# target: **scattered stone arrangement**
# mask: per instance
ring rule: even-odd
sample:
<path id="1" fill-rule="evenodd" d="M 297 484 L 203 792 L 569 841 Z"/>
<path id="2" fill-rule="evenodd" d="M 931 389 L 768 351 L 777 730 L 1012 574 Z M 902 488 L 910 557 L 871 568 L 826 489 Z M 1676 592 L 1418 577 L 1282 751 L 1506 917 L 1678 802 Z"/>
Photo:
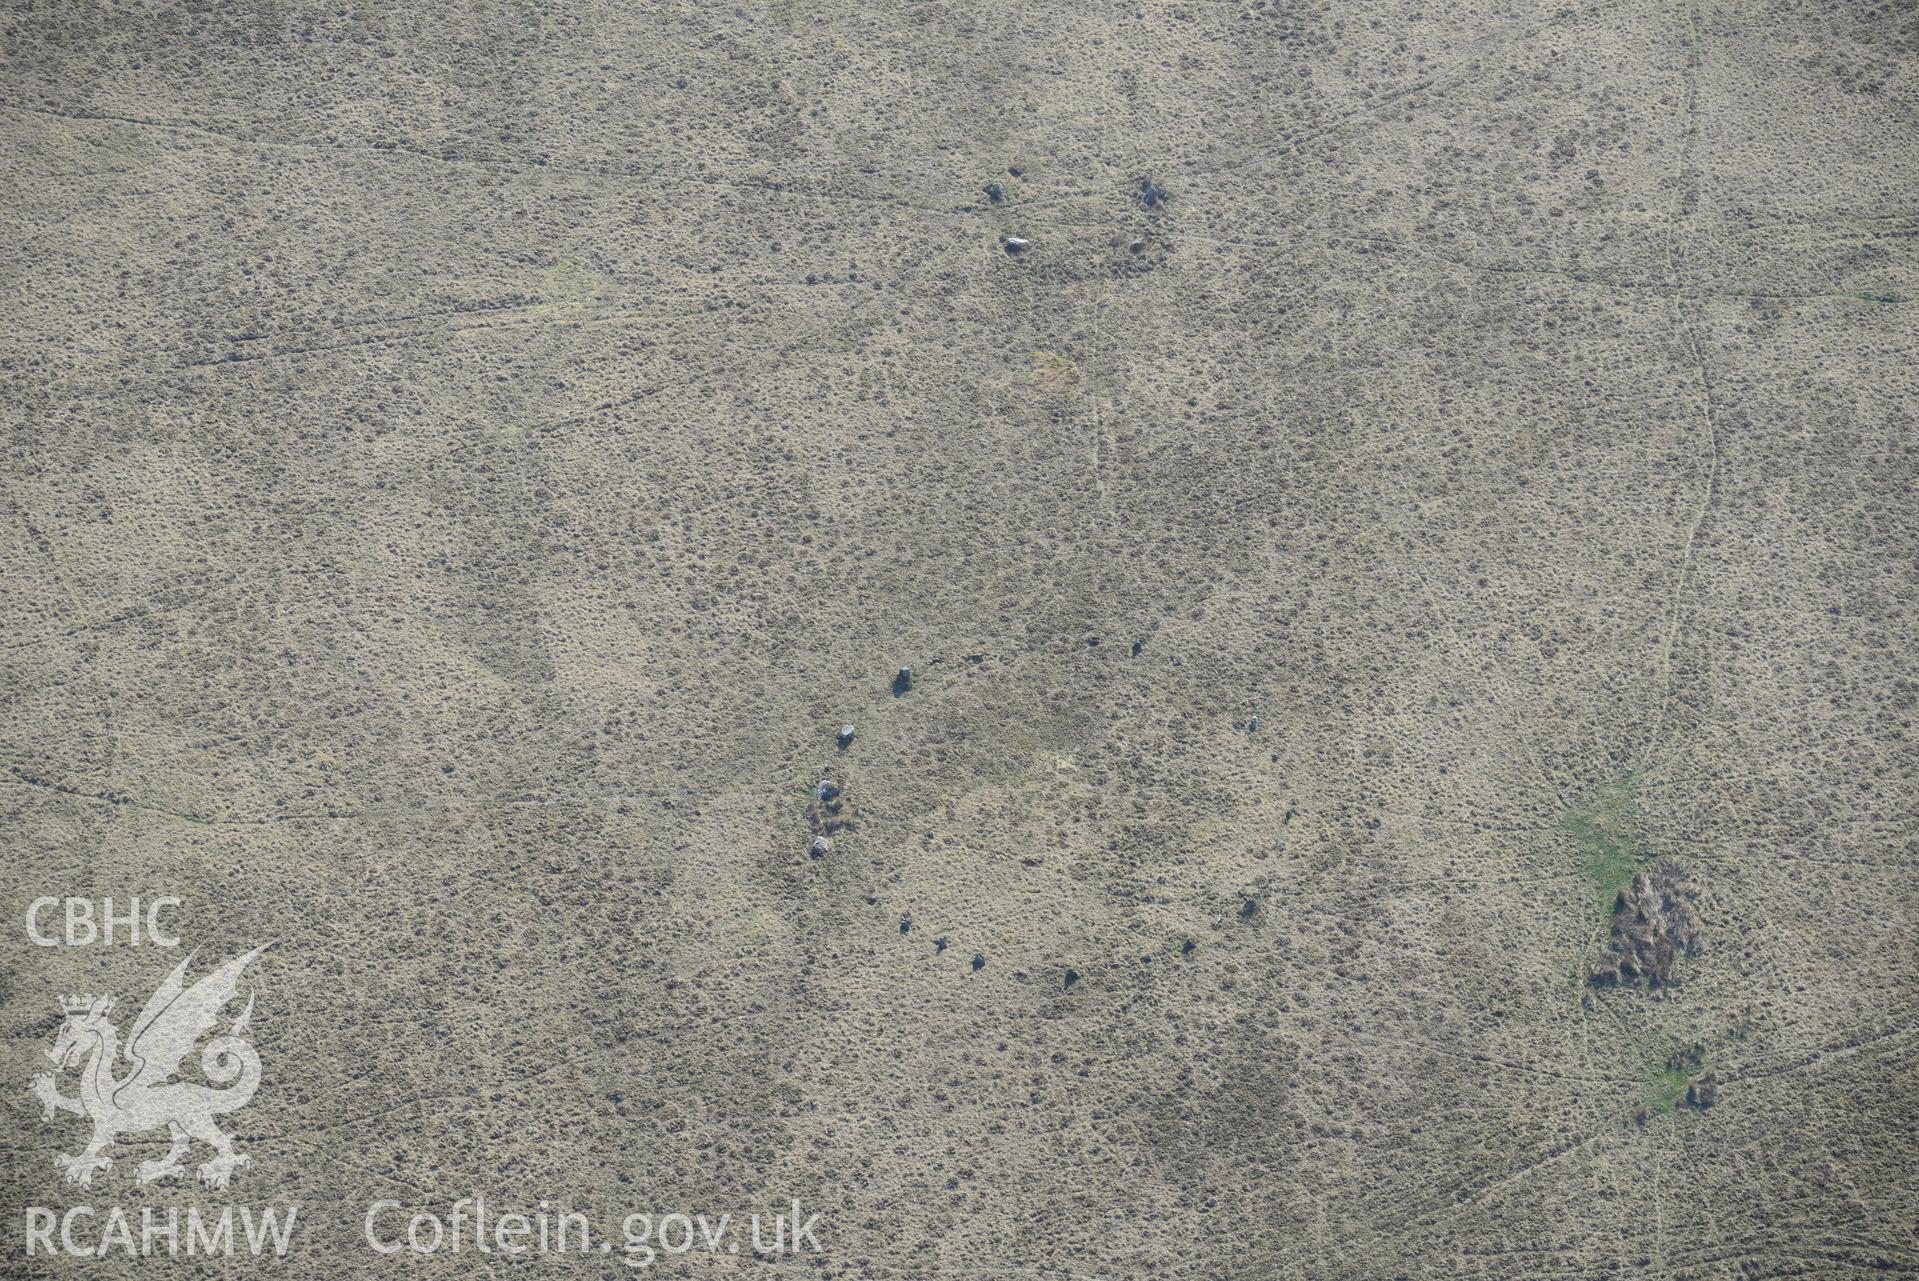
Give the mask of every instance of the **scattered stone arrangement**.
<path id="1" fill-rule="evenodd" d="M 1699 926 L 1691 905 L 1693 893 L 1685 884 L 1683 867 L 1671 860 L 1661 860 L 1635 874 L 1631 884 L 1617 893 L 1608 946 L 1592 970 L 1591 981 L 1597 985 L 1634 985 L 1643 979 L 1649 988 L 1680 986 L 1677 960 L 1699 951 Z"/>
<path id="2" fill-rule="evenodd" d="M 1677 1107 L 1703 1109 L 1711 1107 L 1716 1100 L 1717 1086 L 1717 1072 L 1711 1068 L 1701 1071 L 1705 1064 L 1706 1052 L 1703 1044 L 1695 1044 L 1670 1056 L 1667 1063 L 1669 1069 L 1686 1073 L 1688 1078 L 1685 1096 L 1676 1102 Z"/>
<path id="3" fill-rule="evenodd" d="M 807 813 L 813 838 L 808 855 L 816 859 L 825 857 L 832 850 L 831 837 L 842 830 L 857 830 L 842 787 L 832 779 L 821 779 L 816 783 Z"/>

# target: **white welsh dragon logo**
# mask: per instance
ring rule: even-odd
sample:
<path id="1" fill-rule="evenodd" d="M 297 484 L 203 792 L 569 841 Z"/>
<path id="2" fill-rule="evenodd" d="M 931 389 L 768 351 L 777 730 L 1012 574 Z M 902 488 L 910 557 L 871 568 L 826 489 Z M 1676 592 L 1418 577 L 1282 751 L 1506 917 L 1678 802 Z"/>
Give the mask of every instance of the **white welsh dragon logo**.
<path id="1" fill-rule="evenodd" d="M 258 1053 L 242 1036 L 252 1011 L 252 998 L 225 1034 L 208 1042 L 198 1060 L 209 1085 L 173 1079 L 187 1056 L 235 994 L 242 972 L 266 947 L 241 955 L 188 987 L 183 979 L 191 955 L 178 965 L 149 1000 L 129 1030 L 125 1052 L 126 1074 L 114 1076 L 120 1052 L 119 1031 L 109 1020 L 114 998 L 77 996 L 62 998 L 66 1015 L 49 1056 L 63 1071 L 78 1069 L 79 1096 L 61 1095 L 50 1072 L 36 1075 L 31 1085 L 49 1120 L 60 1110 L 89 1117 L 95 1126 L 92 1139 L 80 1156 L 57 1155 L 54 1159 L 68 1182 L 89 1185 L 95 1172 L 108 1170 L 112 1160 L 104 1153 L 119 1136 L 166 1128 L 172 1144 L 164 1159 L 143 1161 L 136 1169 L 139 1182 L 148 1183 L 183 1173 L 181 1162 L 195 1139 L 214 1148 L 214 1157 L 198 1167 L 199 1179 L 210 1189 L 225 1189 L 235 1171 L 251 1159 L 235 1151 L 232 1139 L 215 1126 L 213 1117 L 240 1109 L 253 1097 L 262 1075 Z"/>

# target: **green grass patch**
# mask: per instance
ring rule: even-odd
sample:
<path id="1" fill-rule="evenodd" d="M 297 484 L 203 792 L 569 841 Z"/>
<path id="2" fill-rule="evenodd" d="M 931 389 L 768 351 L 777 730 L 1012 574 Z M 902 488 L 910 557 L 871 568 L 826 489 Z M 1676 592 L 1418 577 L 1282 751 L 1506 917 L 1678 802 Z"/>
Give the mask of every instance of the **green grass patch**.
<path id="1" fill-rule="evenodd" d="M 1645 1074 L 1644 1105 L 1649 1112 L 1673 1112 L 1686 1097 L 1691 1082 L 1706 1070 L 1707 1052 L 1703 1043 L 1678 1044 L 1656 1059 L 1649 1056 Z"/>
<path id="2" fill-rule="evenodd" d="M 1650 1076 L 1646 1095 L 1648 1107 L 1659 1112 L 1670 1112 L 1675 1110 L 1679 1102 L 1685 1097 L 1693 1070 L 1685 1067 L 1665 1067 Z"/>
<path id="3" fill-rule="evenodd" d="M 1603 785 L 1588 800 L 1568 810 L 1560 821 L 1577 848 L 1579 869 L 1593 886 L 1603 915 L 1609 917 L 1618 892 L 1628 886 L 1641 859 L 1638 847 L 1635 796 L 1637 780 L 1636 772 Z"/>

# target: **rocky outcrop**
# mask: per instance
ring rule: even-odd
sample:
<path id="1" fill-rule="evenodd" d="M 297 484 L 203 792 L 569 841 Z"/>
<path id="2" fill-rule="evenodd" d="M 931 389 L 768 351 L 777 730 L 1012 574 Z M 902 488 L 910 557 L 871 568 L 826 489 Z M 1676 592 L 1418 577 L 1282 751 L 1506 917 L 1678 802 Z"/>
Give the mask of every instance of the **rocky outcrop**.
<path id="1" fill-rule="evenodd" d="M 1630 885 L 1616 895 L 1608 945 L 1591 972 L 1591 981 L 1597 985 L 1634 985 L 1643 981 L 1649 988 L 1677 987 L 1681 982 L 1676 962 L 1699 951 L 1699 926 L 1692 907 L 1693 893 L 1685 882 L 1683 867 L 1671 860 L 1661 860 L 1635 874 Z"/>

